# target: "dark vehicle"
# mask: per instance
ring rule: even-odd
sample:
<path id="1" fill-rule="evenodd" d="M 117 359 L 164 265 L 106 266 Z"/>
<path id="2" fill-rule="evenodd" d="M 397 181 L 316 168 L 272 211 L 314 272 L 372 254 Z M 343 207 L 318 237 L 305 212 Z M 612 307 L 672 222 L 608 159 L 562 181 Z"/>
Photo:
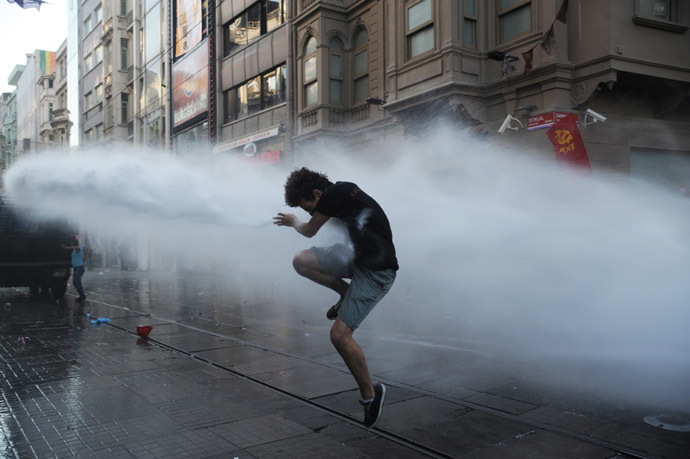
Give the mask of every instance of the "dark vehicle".
<path id="1" fill-rule="evenodd" d="M 55 299 L 61 299 L 66 291 L 71 269 L 71 251 L 62 248 L 61 244 L 70 245 L 75 244 L 74 233 L 66 222 L 44 221 L 32 218 L 30 213 L 13 207 L 6 201 L 0 200 L 0 287 L 29 287 L 32 294 L 50 295 Z"/>

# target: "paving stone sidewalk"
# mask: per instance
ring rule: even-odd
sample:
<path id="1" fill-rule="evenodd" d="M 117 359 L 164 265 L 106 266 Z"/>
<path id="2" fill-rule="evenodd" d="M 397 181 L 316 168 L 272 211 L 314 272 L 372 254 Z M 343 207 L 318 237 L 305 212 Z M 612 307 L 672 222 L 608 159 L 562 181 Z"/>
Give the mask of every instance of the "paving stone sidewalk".
<path id="1" fill-rule="evenodd" d="M 361 415 L 354 382 L 328 341 L 327 326 L 304 328 L 300 322 L 285 325 L 259 319 L 267 313 L 260 305 L 247 309 L 243 303 L 223 296 L 220 301 L 209 292 L 190 309 L 185 306 L 198 285 L 177 292 L 181 299 L 157 293 L 171 290 L 169 275 L 149 273 L 113 273 L 90 281 L 87 304 L 77 306 L 70 297 L 62 306 L 6 290 L 0 292 L 4 305 L 0 319 L 0 372 L 3 377 L 0 404 L 0 456 L 12 458 L 54 457 L 311 458 L 413 458 L 426 456 L 303 401 L 306 400 L 358 419 Z M 625 457 L 606 445 L 609 441 L 642 452 L 642 457 L 685 459 L 690 443 L 687 433 L 663 431 L 635 420 L 630 423 L 568 411 L 556 401 L 553 388 L 519 384 L 500 365 L 471 353 L 428 348 L 419 356 L 416 345 L 376 340 L 364 332 L 360 336 L 376 378 L 391 382 L 380 429 L 443 452 L 446 457 L 481 458 L 600 458 Z M 542 423 L 592 438 L 594 442 L 535 427 Z M 133 334 L 137 324 L 144 323 L 155 326 L 150 341 Z M 108 324 L 92 325 L 85 313 L 112 319 Z M 141 311 L 152 312 L 152 317 L 141 316 Z"/>

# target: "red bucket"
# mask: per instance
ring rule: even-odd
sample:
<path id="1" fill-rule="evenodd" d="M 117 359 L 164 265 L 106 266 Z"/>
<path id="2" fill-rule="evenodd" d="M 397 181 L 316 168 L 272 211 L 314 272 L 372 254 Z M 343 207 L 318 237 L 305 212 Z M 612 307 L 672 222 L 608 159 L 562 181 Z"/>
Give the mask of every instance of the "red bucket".
<path id="1" fill-rule="evenodd" d="M 153 327 L 151 326 L 145 326 L 141 325 L 136 327 L 137 333 L 139 336 L 143 337 L 147 337 L 151 331 Z"/>

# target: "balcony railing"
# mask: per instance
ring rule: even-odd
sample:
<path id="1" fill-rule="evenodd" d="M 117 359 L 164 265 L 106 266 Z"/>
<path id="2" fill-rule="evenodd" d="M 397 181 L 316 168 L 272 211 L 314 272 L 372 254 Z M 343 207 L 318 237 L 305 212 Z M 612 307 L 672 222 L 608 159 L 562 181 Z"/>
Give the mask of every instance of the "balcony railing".
<path id="1" fill-rule="evenodd" d="M 302 124 L 303 128 L 307 128 L 316 125 L 318 120 L 318 111 L 316 110 L 312 110 L 312 111 L 304 113 L 302 116 Z"/>
<path id="2" fill-rule="evenodd" d="M 369 119 L 370 112 L 370 108 L 368 104 L 360 107 L 356 108 L 351 111 L 351 122 L 361 122 Z"/>

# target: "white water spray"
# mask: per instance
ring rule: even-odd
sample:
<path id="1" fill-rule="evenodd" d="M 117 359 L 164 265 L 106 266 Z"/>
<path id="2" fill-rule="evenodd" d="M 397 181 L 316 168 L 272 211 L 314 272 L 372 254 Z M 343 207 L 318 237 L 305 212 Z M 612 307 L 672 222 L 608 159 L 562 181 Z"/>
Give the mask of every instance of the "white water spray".
<path id="1" fill-rule="evenodd" d="M 393 290 L 365 322 L 364 327 L 390 333 L 447 341 L 469 339 L 506 345 L 518 361 L 529 362 L 546 356 L 627 366 L 659 373 L 674 387 L 690 387 L 690 335 L 686 332 L 690 319 L 690 199 L 623 177 L 603 174 L 585 175 L 547 161 L 534 161 L 479 144 L 468 144 L 445 132 L 430 141 L 389 146 L 384 167 L 380 157 L 368 162 L 337 146 L 328 147 L 329 155 L 301 152 L 302 165 L 327 173 L 330 179 L 353 181 L 380 203 L 391 222 L 401 268 Z M 253 279 L 260 285 L 267 278 L 285 280 L 284 290 L 309 283 L 291 272 L 290 261 L 293 253 L 320 241 L 308 241 L 292 231 L 270 225 L 272 216 L 283 208 L 283 183 L 289 171 L 282 168 L 253 168 L 239 162 L 216 159 L 213 163 L 193 164 L 165 154 L 95 154 L 74 156 L 47 155 L 25 158 L 10 169 L 4 178 L 12 200 L 49 216 L 63 215 L 106 234 L 117 235 L 134 228 L 170 251 L 189 244 L 196 252 L 234 261 L 269 275 Z M 646 386 L 635 389 L 636 381 L 629 381 L 628 395 L 644 401 L 680 404 L 690 410 L 690 396 L 660 384 L 661 396 Z M 310 289 L 302 302 L 322 306 L 333 300 L 326 291 Z M 598 390 L 614 392 L 620 388 L 603 385 Z M 332 233 L 321 238 L 322 244 L 338 236 Z"/>

